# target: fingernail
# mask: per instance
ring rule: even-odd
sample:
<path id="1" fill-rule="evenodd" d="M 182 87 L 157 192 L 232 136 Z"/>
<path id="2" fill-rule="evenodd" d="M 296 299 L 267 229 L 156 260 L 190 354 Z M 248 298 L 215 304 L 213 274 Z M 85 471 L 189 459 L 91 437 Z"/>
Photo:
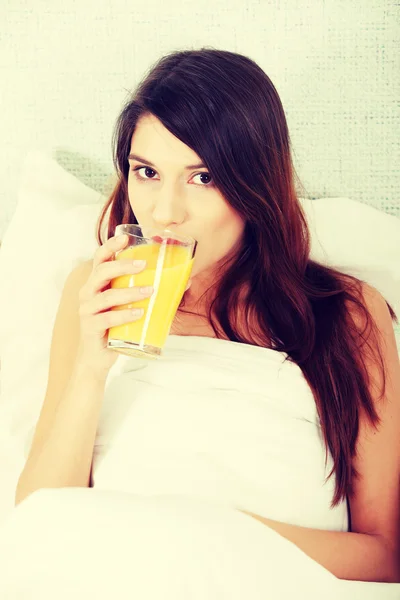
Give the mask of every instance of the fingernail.
<path id="1" fill-rule="evenodd" d="M 141 287 L 140 290 L 141 293 L 146 295 L 150 295 L 153 291 L 154 288 L 151 286 L 147 286 L 145 287 Z"/>
<path id="2" fill-rule="evenodd" d="M 133 266 L 139 268 L 144 267 L 146 263 L 146 261 L 144 260 L 134 260 L 133 262 Z"/>

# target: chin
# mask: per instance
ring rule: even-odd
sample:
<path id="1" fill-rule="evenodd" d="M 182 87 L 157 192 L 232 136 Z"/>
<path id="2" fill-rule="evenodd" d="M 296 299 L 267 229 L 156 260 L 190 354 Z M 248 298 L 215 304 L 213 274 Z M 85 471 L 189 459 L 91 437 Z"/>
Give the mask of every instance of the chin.
<path id="1" fill-rule="evenodd" d="M 191 273 L 191 277 L 195 277 L 203 274 L 206 275 L 210 268 L 210 265 L 207 264 L 205 265 L 195 256 Z"/>
<path id="2" fill-rule="evenodd" d="M 196 262 L 194 262 L 190 276 L 192 278 L 198 276 L 201 271 L 203 271 L 196 266 Z"/>

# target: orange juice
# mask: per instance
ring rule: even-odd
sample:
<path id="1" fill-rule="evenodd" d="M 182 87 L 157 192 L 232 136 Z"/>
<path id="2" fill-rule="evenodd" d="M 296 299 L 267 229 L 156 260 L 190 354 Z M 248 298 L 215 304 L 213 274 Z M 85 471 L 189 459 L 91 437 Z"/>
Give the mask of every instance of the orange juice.
<path id="1" fill-rule="evenodd" d="M 128 308 L 144 308 L 144 313 L 140 320 L 109 328 L 108 340 L 119 340 L 136 344 L 140 347 L 149 346 L 160 349 L 163 347 L 190 276 L 193 264 L 192 248 L 180 245 L 162 245 L 154 243 L 147 243 L 128 247 L 117 254 L 114 260 L 127 259 L 146 259 L 146 265 L 144 270 L 138 274 L 119 276 L 111 281 L 111 288 L 121 288 L 152 285 L 154 289 L 153 295 L 142 300 L 114 307 L 110 310 L 120 310 Z M 124 353 L 135 355 L 134 346 L 131 352 L 125 349 Z"/>

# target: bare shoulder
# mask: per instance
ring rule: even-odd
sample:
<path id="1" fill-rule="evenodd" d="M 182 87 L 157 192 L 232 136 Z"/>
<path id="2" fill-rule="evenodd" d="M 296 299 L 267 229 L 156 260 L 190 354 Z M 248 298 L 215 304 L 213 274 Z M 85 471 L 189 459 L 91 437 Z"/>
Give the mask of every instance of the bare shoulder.
<path id="1" fill-rule="evenodd" d="M 76 270 L 78 272 L 84 273 L 88 273 L 92 270 L 93 266 L 93 259 L 89 259 L 80 263 L 76 266 L 74 270 Z"/>
<path id="2" fill-rule="evenodd" d="M 386 389 L 386 398 L 388 402 L 400 408 L 400 404 L 397 399 L 400 391 L 400 365 L 392 315 L 388 303 L 382 294 L 373 286 L 362 282 L 359 291 L 359 301 L 363 308 L 352 303 L 349 307 L 349 313 L 358 334 L 360 342 L 359 347 L 359 355 L 363 361 L 368 373 L 371 396 L 375 407 L 379 415 L 383 405 L 380 401 Z"/>
<path id="3" fill-rule="evenodd" d="M 385 335 L 394 333 L 392 318 L 387 301 L 377 289 L 371 285 L 365 282 L 360 282 L 358 289 L 358 299 L 366 310 L 377 326 L 381 333 Z M 349 312 L 358 329 L 364 331 L 366 326 L 366 320 L 365 313 L 360 308 L 352 303 L 348 305 Z"/>
<path id="4" fill-rule="evenodd" d="M 87 280 L 92 270 L 93 266 L 93 259 L 89 259 L 80 263 L 73 268 L 69 274 L 67 278 L 66 284 L 68 283 L 70 286 L 80 288 Z"/>
<path id="5" fill-rule="evenodd" d="M 60 304 L 61 308 L 68 305 L 73 306 L 77 309 L 79 300 L 79 293 L 81 289 L 87 281 L 91 273 L 93 265 L 93 260 L 91 259 L 79 263 L 72 268 L 67 275 L 64 281 L 61 293 Z"/>

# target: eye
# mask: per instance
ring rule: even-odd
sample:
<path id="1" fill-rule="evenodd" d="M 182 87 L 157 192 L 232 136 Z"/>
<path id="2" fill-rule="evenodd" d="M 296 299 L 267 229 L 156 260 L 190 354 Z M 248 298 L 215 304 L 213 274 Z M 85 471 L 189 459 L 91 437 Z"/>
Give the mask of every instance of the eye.
<path id="1" fill-rule="evenodd" d="M 132 168 L 132 170 L 136 179 L 141 182 L 145 182 L 154 179 L 155 170 L 149 167 L 145 167 L 136 167 Z M 211 175 L 206 172 L 202 172 L 193 176 L 193 180 L 196 177 L 200 177 L 201 183 L 196 183 L 197 186 L 202 187 L 213 187 L 212 179 Z M 143 169 L 145 176 L 139 174 Z M 206 178 L 206 181 L 205 181 L 201 178 Z"/>
<path id="2" fill-rule="evenodd" d="M 212 179 L 211 175 L 209 173 L 205 172 L 203 172 L 196 174 L 193 178 L 193 179 L 196 177 L 205 177 L 207 181 L 202 181 L 202 184 L 199 184 L 203 187 L 211 187 L 213 186 Z"/>
<path id="3" fill-rule="evenodd" d="M 149 171 L 155 173 L 155 171 L 149 167 L 136 167 L 131 170 L 134 172 L 136 180 L 146 181 L 149 178 L 147 177 L 143 177 L 141 174 L 139 177 L 139 171 L 143 170 L 144 169 L 147 175 Z M 149 179 L 153 179 L 153 177 L 150 177 Z"/>

